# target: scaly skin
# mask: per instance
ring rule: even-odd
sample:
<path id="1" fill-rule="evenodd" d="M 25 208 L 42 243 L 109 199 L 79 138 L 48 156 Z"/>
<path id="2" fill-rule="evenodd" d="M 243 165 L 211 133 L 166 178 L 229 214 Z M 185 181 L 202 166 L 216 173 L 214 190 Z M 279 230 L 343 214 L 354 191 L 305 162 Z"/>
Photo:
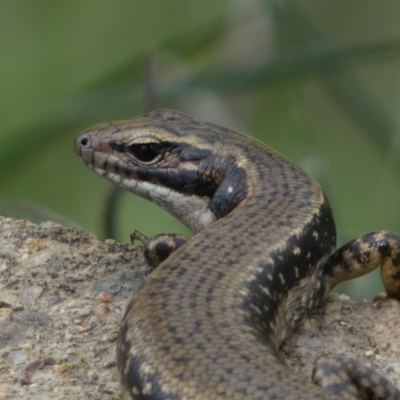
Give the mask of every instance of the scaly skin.
<path id="1" fill-rule="evenodd" d="M 323 298 L 327 291 L 339 281 L 362 275 L 381 264 L 390 297 L 399 297 L 400 238 L 389 232 L 379 232 L 365 236 L 334 252 L 336 244 L 335 225 L 329 205 L 320 187 L 297 166 L 261 143 L 243 134 L 215 125 L 196 121 L 178 112 L 162 110 L 146 114 L 133 120 L 101 125 L 88 130 L 76 139 L 75 149 L 85 163 L 97 173 L 133 192 L 151 200 L 177 217 L 194 231 L 195 235 L 160 264 L 133 297 L 121 324 L 117 348 L 117 362 L 125 398 L 198 400 L 235 399 L 296 399 L 358 398 L 356 387 L 363 380 L 371 390 L 370 399 L 400 399 L 399 392 L 387 381 L 365 370 L 361 380 L 349 374 L 336 385 L 337 370 L 344 371 L 349 363 L 336 357 L 332 363 L 324 360 L 314 379 L 336 394 L 331 394 L 291 372 L 279 358 L 278 349 L 280 344 Z M 358 365 L 351 360 L 353 370 Z"/>

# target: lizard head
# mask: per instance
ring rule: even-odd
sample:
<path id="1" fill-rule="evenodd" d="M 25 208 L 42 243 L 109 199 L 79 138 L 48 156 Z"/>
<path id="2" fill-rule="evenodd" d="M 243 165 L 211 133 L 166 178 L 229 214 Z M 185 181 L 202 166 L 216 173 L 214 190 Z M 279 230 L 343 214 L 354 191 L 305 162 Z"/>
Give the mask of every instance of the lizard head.
<path id="1" fill-rule="evenodd" d="M 168 110 L 157 110 L 128 121 L 115 122 L 98 125 L 85 131 L 75 140 L 74 149 L 86 165 L 95 172 L 126 189 L 155 203 L 174 215 L 196 233 L 218 219 L 226 215 L 246 197 L 247 189 L 247 182 L 244 164 L 248 161 L 244 156 L 242 134 L 215 125 L 197 121 L 179 112 Z"/>

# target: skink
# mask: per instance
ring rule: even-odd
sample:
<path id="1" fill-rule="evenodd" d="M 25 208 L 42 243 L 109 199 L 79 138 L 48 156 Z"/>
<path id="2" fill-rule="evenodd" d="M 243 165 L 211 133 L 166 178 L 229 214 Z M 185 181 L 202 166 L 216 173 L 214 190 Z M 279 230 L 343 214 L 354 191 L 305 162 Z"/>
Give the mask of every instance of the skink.
<path id="1" fill-rule="evenodd" d="M 117 347 L 117 364 L 125 398 L 148 400 L 281 399 L 309 400 L 336 398 L 400 399 L 399 390 L 371 370 L 360 367 L 361 376 L 356 362 L 336 356 L 331 361 L 323 359 L 315 370 L 314 379 L 322 388 L 291 372 L 279 357 L 279 345 L 310 312 L 321 303 L 326 293 L 339 282 L 362 275 L 380 265 L 388 297 L 400 299 L 400 238 L 391 232 L 383 231 L 367 234 L 336 250 L 336 230 L 329 203 L 319 186 L 296 165 L 263 144 L 245 135 L 217 125 L 197 121 L 176 111 L 162 110 L 149 113 L 132 120 L 99 125 L 84 132 L 75 141 L 75 150 L 90 169 L 126 189 L 150 200 L 173 214 L 196 234 L 188 240 L 166 235 L 145 241 L 148 253 L 153 252 L 160 263 L 132 299 L 121 323 Z"/>

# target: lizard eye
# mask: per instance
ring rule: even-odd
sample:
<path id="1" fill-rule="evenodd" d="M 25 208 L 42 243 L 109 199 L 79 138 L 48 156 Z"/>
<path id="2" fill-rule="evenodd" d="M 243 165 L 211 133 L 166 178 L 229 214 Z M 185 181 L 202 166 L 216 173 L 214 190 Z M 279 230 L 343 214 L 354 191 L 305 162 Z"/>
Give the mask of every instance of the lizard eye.
<path id="1" fill-rule="evenodd" d="M 162 144 L 157 142 L 152 142 L 148 143 L 136 143 L 126 146 L 126 150 L 132 155 L 139 161 L 149 163 L 147 162 L 155 161 L 159 156 L 163 154 L 164 148 Z"/>

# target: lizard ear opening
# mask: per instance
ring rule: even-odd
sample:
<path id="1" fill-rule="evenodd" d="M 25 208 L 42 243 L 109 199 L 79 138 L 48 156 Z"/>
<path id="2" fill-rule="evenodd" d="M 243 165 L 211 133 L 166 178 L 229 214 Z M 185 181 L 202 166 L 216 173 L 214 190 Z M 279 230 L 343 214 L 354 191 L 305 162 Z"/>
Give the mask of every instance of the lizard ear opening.
<path id="1" fill-rule="evenodd" d="M 246 182 L 246 174 L 243 168 L 237 167 L 229 172 L 223 179 L 221 183 L 218 187 L 210 202 L 208 207 L 213 213 L 218 220 L 230 213 L 233 209 L 237 207 L 242 200 L 247 197 L 248 189 Z"/>

